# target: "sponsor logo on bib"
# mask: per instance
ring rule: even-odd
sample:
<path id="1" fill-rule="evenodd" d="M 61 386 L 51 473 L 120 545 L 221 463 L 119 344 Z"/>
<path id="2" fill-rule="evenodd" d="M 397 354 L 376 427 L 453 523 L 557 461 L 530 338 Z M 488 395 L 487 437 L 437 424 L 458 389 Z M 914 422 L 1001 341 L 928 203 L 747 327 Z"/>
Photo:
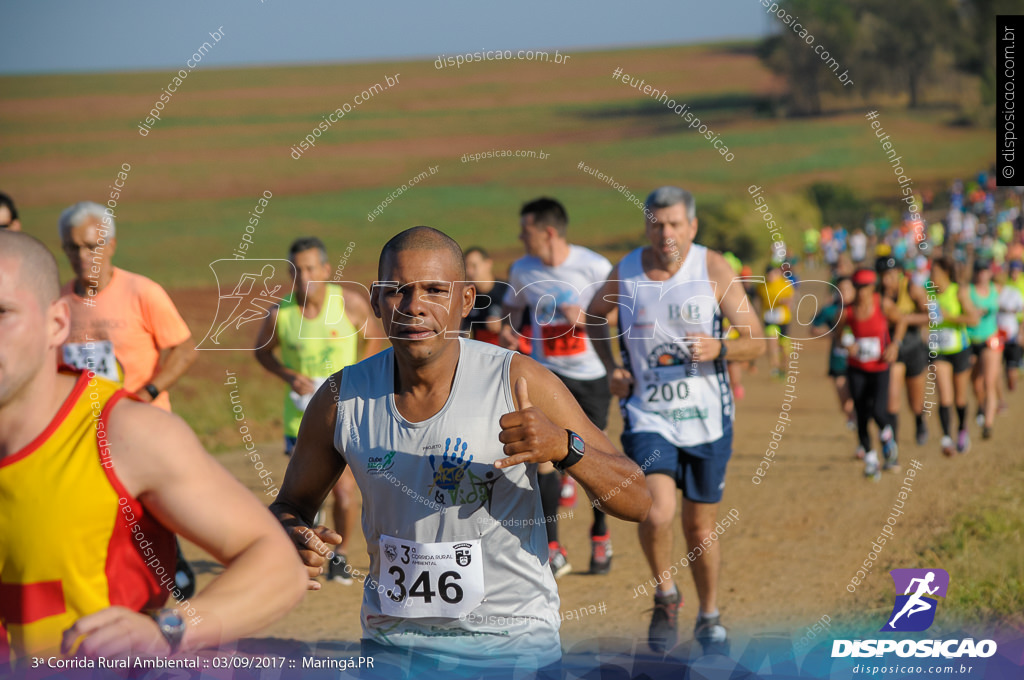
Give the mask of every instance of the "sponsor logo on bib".
<path id="1" fill-rule="evenodd" d="M 472 545 L 468 543 L 461 543 L 453 546 L 454 553 L 456 564 L 461 567 L 465 567 L 469 565 L 472 558 L 471 551 Z"/>

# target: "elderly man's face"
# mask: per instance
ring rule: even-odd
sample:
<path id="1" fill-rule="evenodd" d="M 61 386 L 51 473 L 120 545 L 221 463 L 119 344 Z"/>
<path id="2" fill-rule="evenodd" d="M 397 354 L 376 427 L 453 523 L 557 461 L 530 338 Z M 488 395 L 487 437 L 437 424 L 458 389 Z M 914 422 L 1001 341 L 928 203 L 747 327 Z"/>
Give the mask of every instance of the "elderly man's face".
<path id="1" fill-rule="evenodd" d="M 667 261 L 679 258 L 683 253 L 687 252 L 697 233 L 697 219 L 690 219 L 684 205 L 680 203 L 672 206 L 651 210 L 654 220 L 646 219 L 645 233 L 654 251 L 663 261 Z"/>
<path id="2" fill-rule="evenodd" d="M 101 221 L 97 219 L 90 219 L 71 229 L 61 245 L 75 274 L 76 279 L 81 282 L 97 281 L 106 275 L 112 266 L 111 260 L 116 248 L 116 240 L 105 237 L 106 231 Z"/>

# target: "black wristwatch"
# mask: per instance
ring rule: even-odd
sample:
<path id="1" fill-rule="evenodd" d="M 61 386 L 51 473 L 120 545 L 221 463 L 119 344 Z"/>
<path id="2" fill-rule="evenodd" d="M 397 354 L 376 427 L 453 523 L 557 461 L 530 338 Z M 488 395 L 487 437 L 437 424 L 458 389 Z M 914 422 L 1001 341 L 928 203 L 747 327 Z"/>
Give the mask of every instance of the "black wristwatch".
<path id="1" fill-rule="evenodd" d="M 577 434 L 570 430 L 566 430 L 568 437 L 568 449 L 567 454 L 561 461 L 553 462 L 554 467 L 560 471 L 564 471 L 579 462 L 583 457 L 585 453 L 585 444 L 583 439 Z"/>
<path id="2" fill-rule="evenodd" d="M 155 399 L 160 395 L 160 390 L 156 386 L 151 383 L 145 385 L 143 389 L 151 396 L 151 398 Z"/>
<path id="3" fill-rule="evenodd" d="M 186 625 L 185 620 L 177 609 L 165 608 L 156 611 L 151 614 L 154 620 L 157 624 L 161 633 L 167 641 L 169 645 L 171 654 L 177 653 L 186 629 Z"/>

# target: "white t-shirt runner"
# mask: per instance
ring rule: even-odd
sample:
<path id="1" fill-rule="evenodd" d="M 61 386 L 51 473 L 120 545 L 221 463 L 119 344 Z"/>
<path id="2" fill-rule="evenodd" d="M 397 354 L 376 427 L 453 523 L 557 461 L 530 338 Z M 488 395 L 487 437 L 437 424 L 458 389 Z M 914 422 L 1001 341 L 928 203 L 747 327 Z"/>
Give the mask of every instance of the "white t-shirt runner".
<path id="1" fill-rule="evenodd" d="M 505 458 L 499 438 L 499 417 L 514 410 L 508 370 L 514 353 L 483 342 L 460 339 L 460 356 L 449 399 L 439 412 L 423 422 L 409 423 L 395 408 L 393 349 L 389 349 L 343 370 L 334 443 L 352 470 L 363 497 L 362 522 L 370 558 L 370 572 L 364 583 L 362 622 L 364 638 L 380 644 L 457 657 L 467 662 L 539 667 L 557 661 L 561 655 L 559 635 L 559 598 L 551 569 L 535 464 L 496 470 L 492 462 Z"/>
<path id="2" fill-rule="evenodd" d="M 689 346 L 681 340 L 694 332 L 722 338 L 722 317 L 707 270 L 707 248 L 693 243 L 680 269 L 667 281 L 653 281 L 642 271 L 642 247 L 632 251 L 619 264 L 618 302 L 620 339 L 624 360 L 634 379 L 632 395 L 621 402 L 625 431 L 657 433 L 678 447 L 715 442 L 723 436 L 725 423 L 733 418 L 733 402 L 725 362 L 720 360 L 692 361 Z"/>
<path id="3" fill-rule="evenodd" d="M 998 298 L 999 310 L 997 316 L 997 327 L 1003 331 L 1007 339 L 1012 341 L 1018 338 L 1020 327 L 1019 315 L 1024 311 L 1024 298 L 1021 293 L 1015 286 L 1008 284 L 1001 288 Z"/>
<path id="4" fill-rule="evenodd" d="M 558 309 L 563 305 L 576 305 L 585 310 L 610 273 L 612 265 L 606 258 L 584 247 L 571 245 L 567 259 L 559 266 L 547 267 L 535 256 L 524 256 L 512 264 L 509 277 L 510 290 L 506 294 L 504 303 L 509 306 L 527 306 L 530 310 L 534 325 L 531 357 L 556 374 L 575 380 L 594 380 L 605 376 L 606 372 L 589 339 L 581 329 L 573 330 L 572 323 Z"/>

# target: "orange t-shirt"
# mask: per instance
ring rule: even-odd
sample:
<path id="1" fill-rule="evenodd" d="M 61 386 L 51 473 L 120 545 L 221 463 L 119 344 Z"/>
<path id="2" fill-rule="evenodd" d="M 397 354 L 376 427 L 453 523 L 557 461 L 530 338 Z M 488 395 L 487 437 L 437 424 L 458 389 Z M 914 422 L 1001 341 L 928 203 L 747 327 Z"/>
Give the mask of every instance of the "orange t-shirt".
<path id="1" fill-rule="evenodd" d="M 157 371 L 161 351 L 189 340 L 191 332 L 165 290 L 158 284 L 143 276 L 114 267 L 110 283 L 95 296 L 83 297 L 74 293 L 74 281 L 69 282 L 62 288 L 62 295 L 71 307 L 71 329 L 64 351 L 64 363 L 85 367 L 71 358 L 88 344 L 101 367 L 87 366 L 102 376 L 115 380 L 121 377 L 125 390 L 134 393 L 150 382 Z M 104 347 L 111 348 L 121 371 L 112 365 L 104 366 Z M 152 403 L 170 412 L 170 402 L 166 392 L 162 392 Z"/>

